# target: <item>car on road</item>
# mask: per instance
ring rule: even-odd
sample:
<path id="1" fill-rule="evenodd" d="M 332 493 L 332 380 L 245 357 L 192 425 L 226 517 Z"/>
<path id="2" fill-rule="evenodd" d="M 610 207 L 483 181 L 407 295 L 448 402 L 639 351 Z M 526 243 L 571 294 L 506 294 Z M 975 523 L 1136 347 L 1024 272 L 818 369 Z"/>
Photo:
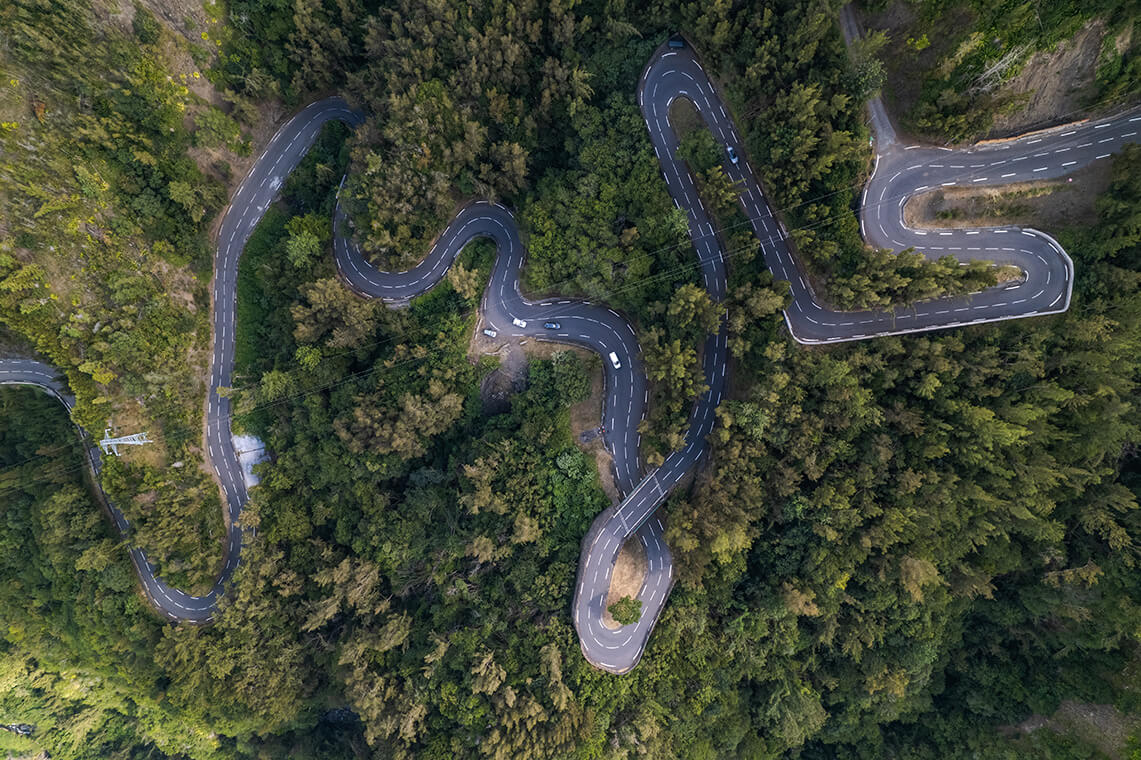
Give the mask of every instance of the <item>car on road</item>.
<path id="1" fill-rule="evenodd" d="M 521 328 L 526 328 L 527 322 L 518 318 L 513 318 L 512 322 L 514 326 Z"/>
<path id="2" fill-rule="evenodd" d="M 561 323 L 550 321 L 544 323 L 544 329 L 556 330 L 561 328 Z"/>
<path id="3" fill-rule="evenodd" d="M 611 363 L 616 370 L 621 368 L 621 363 L 616 353 L 612 351 L 613 352 L 609 352 L 609 358 Z"/>
<path id="4" fill-rule="evenodd" d="M 685 41 L 680 38 L 675 37 L 668 40 L 668 47 L 672 49 L 681 49 L 685 48 Z"/>
<path id="5" fill-rule="evenodd" d="M 739 162 L 739 158 L 736 152 L 732 146 L 726 146 L 727 153 L 731 163 L 735 165 Z"/>
<path id="6" fill-rule="evenodd" d="M 488 337 L 493 338 L 497 338 L 497 331 L 492 329 L 483 329 L 483 334 Z"/>

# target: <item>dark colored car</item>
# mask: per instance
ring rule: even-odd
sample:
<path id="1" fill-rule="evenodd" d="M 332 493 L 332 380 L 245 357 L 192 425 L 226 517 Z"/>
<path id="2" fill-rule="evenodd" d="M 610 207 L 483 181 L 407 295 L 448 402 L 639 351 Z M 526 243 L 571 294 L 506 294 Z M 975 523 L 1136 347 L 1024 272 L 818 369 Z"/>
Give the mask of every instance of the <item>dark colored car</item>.
<path id="1" fill-rule="evenodd" d="M 675 37 L 668 40 L 668 47 L 674 49 L 682 49 L 686 47 L 685 41 L 683 39 Z"/>
<path id="2" fill-rule="evenodd" d="M 560 329 L 561 325 L 559 324 L 561 323 L 548 321 L 543 324 L 545 329 L 555 330 Z"/>

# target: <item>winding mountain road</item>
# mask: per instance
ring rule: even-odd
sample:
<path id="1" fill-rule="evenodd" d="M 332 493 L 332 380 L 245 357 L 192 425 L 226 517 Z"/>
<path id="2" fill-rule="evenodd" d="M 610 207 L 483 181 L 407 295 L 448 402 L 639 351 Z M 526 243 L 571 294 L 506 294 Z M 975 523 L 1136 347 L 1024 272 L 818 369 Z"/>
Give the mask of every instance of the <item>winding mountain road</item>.
<path id="1" fill-rule="evenodd" d="M 515 218 L 500 204 L 477 202 L 465 206 L 447 226 L 423 262 L 407 272 L 381 272 L 368 263 L 345 231 L 346 217 L 338 205 L 334 220 L 334 254 L 343 281 L 359 295 L 402 304 L 435 286 L 467 243 L 477 237 L 492 239 L 499 250 L 481 306 L 484 320 L 504 338 L 528 337 L 563 342 L 618 356 L 620 368 L 605 360 L 605 444 L 614 456 L 615 478 L 623 499 L 598 517 L 583 542 L 572 613 L 584 655 L 593 665 L 618 674 L 636 666 L 673 585 L 672 562 L 657 509 L 706 453 L 716 409 L 726 389 L 727 341 L 725 330 L 706 337 L 702 358 L 707 390 L 695 402 L 684 447 L 670 455 L 660 467 L 644 474 L 637 428 L 645 414 L 648 392 L 637 337 L 627 321 L 607 307 L 569 299 L 529 301 L 518 288 L 525 250 Z M 1141 115 L 1134 113 L 958 151 L 900 147 L 877 98 L 870 110 L 879 153 L 875 171 L 864 193 L 860 225 L 869 244 L 898 250 L 913 246 L 928 255 L 988 259 L 1021 267 L 1024 282 L 890 310 L 839 313 L 817 299 L 789 248 L 786 231 L 773 214 L 746 159 L 724 165 L 729 176 L 743 186 L 740 202 L 775 276 L 792 283 L 791 303 L 784 315 L 792 337 L 804 344 L 830 343 L 1059 312 L 1068 308 L 1073 279 L 1073 263 L 1052 237 L 1037 231 L 1012 227 L 972 230 L 915 230 L 905 226 L 901 210 L 908 196 L 939 186 L 993 184 L 1057 176 L 1106 157 L 1141 131 Z M 141 550 L 130 550 L 147 597 L 171 620 L 210 622 L 219 596 L 241 559 L 241 509 L 248 497 L 230 434 L 230 401 L 218 392 L 230 385 L 233 365 L 238 257 L 255 226 L 327 121 L 337 119 L 355 126 L 364 119 L 339 98 L 329 98 L 307 106 L 281 127 L 234 195 L 220 228 L 213 286 L 213 345 L 204 439 L 226 501 L 227 542 L 223 570 L 209 595 L 191 596 L 163 584 Z M 704 285 L 716 303 L 724 299 L 726 287 L 726 256 L 685 164 L 674 157 L 679 142 L 668 121 L 669 104 L 677 97 L 690 98 L 715 136 L 744 156 L 744 145 L 718 94 L 691 50 L 661 48 L 651 57 L 639 84 L 637 97 L 670 194 L 686 214 Z M 645 546 L 648 572 L 640 593 L 644 613 L 638 623 L 610 629 L 602 620 L 610 579 L 620 547 L 633 537 Z M 0 360 L 0 383 L 34 385 L 52 393 L 70 409 L 73 403 L 52 367 L 28 360 Z M 127 521 L 111 507 L 117 527 L 126 536 Z M 558 321 L 559 330 L 544 330 L 543 321 Z M 98 473 L 98 451 L 89 456 Z"/>

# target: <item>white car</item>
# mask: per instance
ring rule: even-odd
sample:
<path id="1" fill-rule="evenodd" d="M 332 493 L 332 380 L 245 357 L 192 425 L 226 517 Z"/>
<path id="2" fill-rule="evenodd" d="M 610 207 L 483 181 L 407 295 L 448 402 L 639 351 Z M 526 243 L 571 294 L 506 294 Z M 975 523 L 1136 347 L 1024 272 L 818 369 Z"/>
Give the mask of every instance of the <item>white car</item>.
<path id="1" fill-rule="evenodd" d="M 612 351 L 609 353 L 609 357 L 610 361 L 615 369 L 621 369 L 621 363 L 616 353 Z"/>
<path id="2" fill-rule="evenodd" d="M 488 337 L 493 338 L 497 338 L 497 331 L 492 329 L 483 329 L 483 334 Z"/>
<path id="3" fill-rule="evenodd" d="M 527 321 L 516 318 L 513 318 L 512 322 L 514 326 L 521 328 L 527 328 Z"/>

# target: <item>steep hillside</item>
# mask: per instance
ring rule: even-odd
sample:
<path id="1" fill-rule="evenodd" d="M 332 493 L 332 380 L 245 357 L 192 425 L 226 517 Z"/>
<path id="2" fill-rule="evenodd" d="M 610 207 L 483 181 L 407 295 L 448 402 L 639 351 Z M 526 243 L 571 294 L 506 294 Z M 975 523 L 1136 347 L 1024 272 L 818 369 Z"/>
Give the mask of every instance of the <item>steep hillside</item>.
<path id="1" fill-rule="evenodd" d="M 196 43 L 174 30 L 146 7 L 71 0 L 47 3 L 17 0 L 0 7 L 0 72 L 0 319 L 28 352 L 37 352 L 65 371 L 78 399 L 76 415 L 89 431 L 148 432 L 155 442 L 109 464 L 104 484 L 135 526 L 135 539 L 172 583 L 190 588 L 207 587 L 220 563 L 221 512 L 216 490 L 201 456 L 201 409 L 210 336 L 208 325 L 211 248 L 207 230 L 252 147 L 228 111 L 257 117 L 226 104 L 202 73 L 218 53 L 210 34 L 218 23 L 201 10 L 178 19 L 185 32 L 195 31 Z"/>
<path id="2" fill-rule="evenodd" d="M 990 2 L 983 0 L 868 0 L 858 4 L 865 27 L 887 34 L 882 57 L 886 65 L 885 97 L 904 128 L 920 137 L 957 142 L 1011 134 L 1075 120 L 1091 113 L 1101 113 L 1141 99 L 1141 16 L 1130 0 L 1099 0 L 1092 2 L 1061 0 Z"/>

